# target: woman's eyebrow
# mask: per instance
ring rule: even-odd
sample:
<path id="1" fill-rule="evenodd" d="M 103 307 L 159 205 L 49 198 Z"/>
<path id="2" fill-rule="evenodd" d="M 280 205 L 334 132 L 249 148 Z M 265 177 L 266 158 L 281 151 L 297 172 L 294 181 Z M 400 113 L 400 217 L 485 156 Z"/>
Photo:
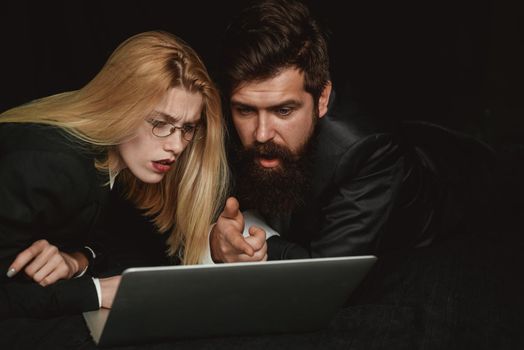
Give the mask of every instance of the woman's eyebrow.
<path id="1" fill-rule="evenodd" d="M 152 116 L 160 116 L 166 119 L 166 121 L 173 123 L 174 123 L 180 120 L 181 119 L 163 112 L 159 111 L 153 111 L 152 114 Z"/>
<path id="2" fill-rule="evenodd" d="M 159 111 L 153 111 L 151 115 L 152 116 L 160 116 L 164 118 L 167 122 L 174 124 L 177 122 L 181 120 L 182 119 L 178 117 L 178 118 L 171 115 L 167 113 Z M 185 124 L 197 124 L 201 122 L 202 118 L 200 116 L 194 121 L 189 121 L 183 123 Z"/>

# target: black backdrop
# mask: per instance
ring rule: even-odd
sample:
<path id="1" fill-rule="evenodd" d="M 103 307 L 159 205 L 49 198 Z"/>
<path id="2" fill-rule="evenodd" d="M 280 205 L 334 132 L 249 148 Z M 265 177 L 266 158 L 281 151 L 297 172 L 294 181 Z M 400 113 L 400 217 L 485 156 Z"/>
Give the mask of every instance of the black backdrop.
<path id="1" fill-rule="evenodd" d="M 523 101 L 524 25 L 517 3 L 509 0 L 371 1 L 309 0 L 308 4 L 323 26 L 328 30 L 334 83 L 349 79 L 356 96 L 365 110 L 391 118 L 431 120 L 475 135 L 495 145 L 524 143 L 524 105 Z M 184 39 L 199 52 L 213 75 L 220 69 L 216 58 L 221 34 L 232 15 L 246 1 L 159 1 L 104 1 L 100 0 L 58 1 L 20 1 L 0 4 L 0 24 L 1 45 L 0 65 L 1 87 L 0 111 L 35 98 L 81 87 L 93 77 L 117 45 L 129 36 L 146 30 L 161 29 L 175 33 Z"/>
<path id="2" fill-rule="evenodd" d="M 310 0 L 313 11 L 329 30 L 334 82 L 350 79 L 356 94 L 368 110 L 391 118 L 426 119 L 474 134 L 497 146 L 522 146 L 524 142 L 524 48 L 524 14 L 513 0 L 445 0 L 391 1 L 353 0 L 341 5 L 344 0 Z M 326 331 L 303 336 L 289 335 L 191 341 L 160 345 L 154 348 L 211 349 L 316 348 L 418 348 L 450 348 L 505 349 L 522 348 L 522 298 L 522 245 L 508 240 L 502 229 L 493 240 L 468 239 L 418 251 L 405 262 L 396 263 L 385 259 L 356 298 L 354 307 L 345 309 Z M 15 4 L 4 1 L 0 3 L 0 111 L 44 95 L 80 88 L 93 77 L 116 46 L 127 37 L 146 30 L 161 29 L 175 33 L 186 40 L 202 55 L 212 74 L 217 73 L 216 55 L 220 35 L 234 10 L 244 2 L 240 1 L 122 1 L 84 0 L 59 2 L 18 0 Z M 47 321 L 25 320 L 3 321 L 0 325 L 0 347 L 33 348 L 38 341 L 38 348 L 94 348 L 80 315 Z M 522 228 L 522 209 L 514 217 Z M 516 229 L 514 237 L 521 237 L 522 229 Z"/>

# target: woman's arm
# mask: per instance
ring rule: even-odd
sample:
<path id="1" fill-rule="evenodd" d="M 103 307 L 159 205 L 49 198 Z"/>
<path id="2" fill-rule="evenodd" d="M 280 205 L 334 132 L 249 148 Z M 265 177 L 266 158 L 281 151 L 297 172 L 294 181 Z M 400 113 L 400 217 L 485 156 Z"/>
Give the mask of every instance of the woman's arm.
<path id="1" fill-rule="evenodd" d="M 42 249 L 39 254 L 33 254 L 32 260 L 25 257 L 24 252 L 36 242 L 44 239 L 59 248 L 81 246 L 91 238 L 87 236 L 96 218 L 98 204 L 92 194 L 93 188 L 99 184 L 94 181 L 93 171 L 87 169 L 85 159 L 68 154 L 30 150 L 11 152 L 0 157 L 0 243 L 0 301 L 1 317 L 25 316 L 30 317 L 49 317 L 97 309 L 99 304 L 95 286 L 90 276 L 62 281 L 44 287 L 27 278 L 26 273 L 20 273 L 12 278 L 7 278 L 7 273 L 18 256 L 22 254 L 22 265 L 29 259 L 28 267 L 34 264 L 45 266 L 52 261 L 51 256 L 62 255 L 57 251 Z M 37 269 L 30 269 L 29 273 L 40 278 Z M 66 274 L 70 274 L 76 269 L 73 265 Z M 41 254 L 47 263 L 42 264 L 42 259 L 38 260 Z"/>

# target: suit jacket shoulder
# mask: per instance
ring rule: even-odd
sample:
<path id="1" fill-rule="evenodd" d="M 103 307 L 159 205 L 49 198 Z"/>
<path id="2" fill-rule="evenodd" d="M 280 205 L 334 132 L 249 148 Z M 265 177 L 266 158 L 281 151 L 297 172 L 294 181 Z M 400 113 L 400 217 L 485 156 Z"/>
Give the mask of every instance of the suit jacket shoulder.
<path id="1" fill-rule="evenodd" d="M 352 110 L 350 101 L 346 100 L 338 94 L 331 102 L 329 112 L 319 120 L 315 133 L 315 139 L 312 154 L 312 161 L 314 165 L 313 181 L 314 194 L 318 195 L 325 190 L 326 186 L 330 183 L 336 184 L 366 172 L 366 168 L 376 160 L 388 154 L 391 162 L 395 162 L 394 158 L 400 156 L 403 149 L 394 124 L 370 116 L 364 115 Z"/>
<path id="2" fill-rule="evenodd" d="M 105 191 L 102 187 L 100 173 L 95 169 L 93 155 L 84 144 L 76 143 L 62 131 L 48 126 L 28 124 L 0 124 L 0 196 L 5 199 L 0 203 L 0 229 L 3 233 L 0 243 L 2 250 L 0 258 L 21 248 L 20 244 L 42 238 L 55 239 L 59 246 L 67 246 L 88 230 L 95 216 Z M 7 237 L 16 237 L 16 245 Z"/>

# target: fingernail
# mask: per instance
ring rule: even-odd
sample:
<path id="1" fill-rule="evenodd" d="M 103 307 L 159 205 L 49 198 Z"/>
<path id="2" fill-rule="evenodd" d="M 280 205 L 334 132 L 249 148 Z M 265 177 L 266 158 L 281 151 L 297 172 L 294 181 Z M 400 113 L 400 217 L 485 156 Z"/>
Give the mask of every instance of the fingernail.
<path id="1" fill-rule="evenodd" d="M 11 278 L 12 277 L 16 274 L 16 270 L 14 268 L 10 268 L 7 272 L 7 277 Z"/>

